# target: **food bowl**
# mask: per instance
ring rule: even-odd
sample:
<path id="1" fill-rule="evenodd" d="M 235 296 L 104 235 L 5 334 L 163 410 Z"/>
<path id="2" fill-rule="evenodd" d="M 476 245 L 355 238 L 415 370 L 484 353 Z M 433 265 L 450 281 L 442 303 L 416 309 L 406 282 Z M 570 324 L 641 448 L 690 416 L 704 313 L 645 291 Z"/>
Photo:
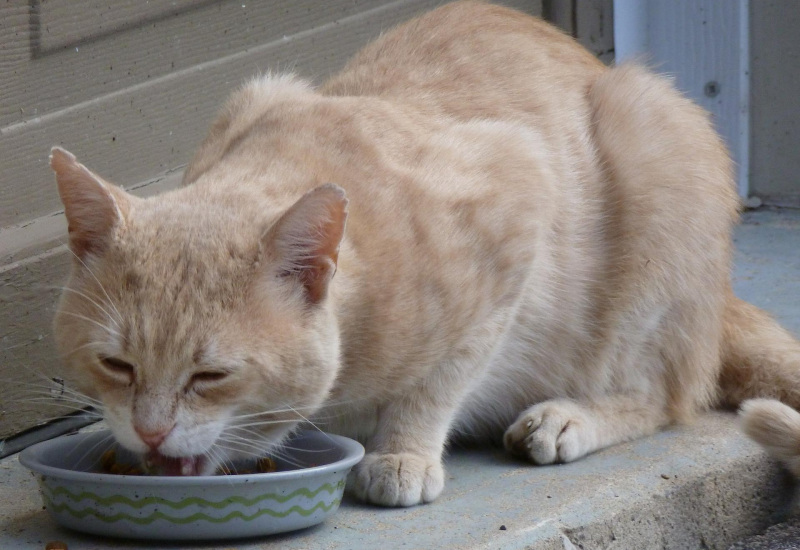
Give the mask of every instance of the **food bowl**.
<path id="1" fill-rule="evenodd" d="M 97 472 L 103 453 L 114 448 L 121 460 L 134 460 L 133 456 L 117 446 L 108 430 L 64 436 L 26 448 L 20 455 L 20 462 L 35 473 L 47 511 L 58 524 L 71 529 L 105 536 L 147 539 L 198 540 L 260 536 L 305 528 L 322 522 L 339 508 L 348 471 L 364 456 L 364 447 L 351 439 L 321 432 L 303 431 L 292 438 L 276 459 L 278 471 L 273 473 L 182 477 L 118 475 Z"/>

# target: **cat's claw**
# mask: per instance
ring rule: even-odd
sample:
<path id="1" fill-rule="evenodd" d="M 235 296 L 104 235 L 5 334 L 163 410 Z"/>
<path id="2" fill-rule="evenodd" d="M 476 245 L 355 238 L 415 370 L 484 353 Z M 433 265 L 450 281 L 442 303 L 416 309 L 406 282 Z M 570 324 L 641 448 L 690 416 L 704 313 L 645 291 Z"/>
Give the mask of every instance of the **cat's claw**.
<path id="1" fill-rule="evenodd" d="M 587 409 L 576 403 L 568 400 L 552 400 L 535 405 L 524 411 L 507 430 L 504 436 L 504 444 L 507 450 L 514 454 L 528 459 L 537 464 L 543 465 L 561 462 L 571 462 L 596 449 L 595 425 Z"/>
<path id="2" fill-rule="evenodd" d="M 357 498 L 370 503 L 386 506 L 410 506 L 433 501 L 441 493 L 444 483 L 444 472 L 440 460 L 408 453 L 392 454 L 369 453 L 354 469 L 351 479 L 351 489 Z"/>

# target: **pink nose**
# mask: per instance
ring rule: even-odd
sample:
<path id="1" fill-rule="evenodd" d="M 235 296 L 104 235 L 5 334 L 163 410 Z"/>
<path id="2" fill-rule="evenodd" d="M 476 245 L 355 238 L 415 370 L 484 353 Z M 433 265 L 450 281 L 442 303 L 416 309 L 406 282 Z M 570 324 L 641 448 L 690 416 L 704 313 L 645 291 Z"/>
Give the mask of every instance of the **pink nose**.
<path id="1" fill-rule="evenodd" d="M 156 450 L 170 432 L 172 428 L 161 430 L 151 431 L 147 431 L 138 427 L 133 427 L 143 442 L 153 450 Z"/>

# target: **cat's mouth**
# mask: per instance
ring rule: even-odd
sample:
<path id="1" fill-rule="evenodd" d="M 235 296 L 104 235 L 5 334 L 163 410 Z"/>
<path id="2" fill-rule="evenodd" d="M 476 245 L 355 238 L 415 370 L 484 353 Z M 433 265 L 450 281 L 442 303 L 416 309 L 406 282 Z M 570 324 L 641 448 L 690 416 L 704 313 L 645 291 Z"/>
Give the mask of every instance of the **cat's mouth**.
<path id="1" fill-rule="evenodd" d="M 173 457 L 163 455 L 157 452 L 150 452 L 145 457 L 146 470 L 156 472 L 160 475 L 171 476 L 195 476 L 204 475 L 207 464 L 207 459 L 205 456 Z"/>

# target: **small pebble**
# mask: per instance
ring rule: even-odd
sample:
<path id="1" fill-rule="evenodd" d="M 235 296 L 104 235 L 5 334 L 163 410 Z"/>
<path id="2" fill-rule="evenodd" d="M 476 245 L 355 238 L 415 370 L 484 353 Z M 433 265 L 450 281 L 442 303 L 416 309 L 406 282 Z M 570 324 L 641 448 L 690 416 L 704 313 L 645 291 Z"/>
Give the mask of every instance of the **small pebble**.
<path id="1" fill-rule="evenodd" d="M 661 474 L 661 477 L 666 480 L 666 479 L 670 479 L 670 476 L 666 474 Z"/>
<path id="2" fill-rule="evenodd" d="M 503 531 L 507 530 L 506 526 L 505 525 L 501 525 L 499 528 L 499 530 Z"/>

